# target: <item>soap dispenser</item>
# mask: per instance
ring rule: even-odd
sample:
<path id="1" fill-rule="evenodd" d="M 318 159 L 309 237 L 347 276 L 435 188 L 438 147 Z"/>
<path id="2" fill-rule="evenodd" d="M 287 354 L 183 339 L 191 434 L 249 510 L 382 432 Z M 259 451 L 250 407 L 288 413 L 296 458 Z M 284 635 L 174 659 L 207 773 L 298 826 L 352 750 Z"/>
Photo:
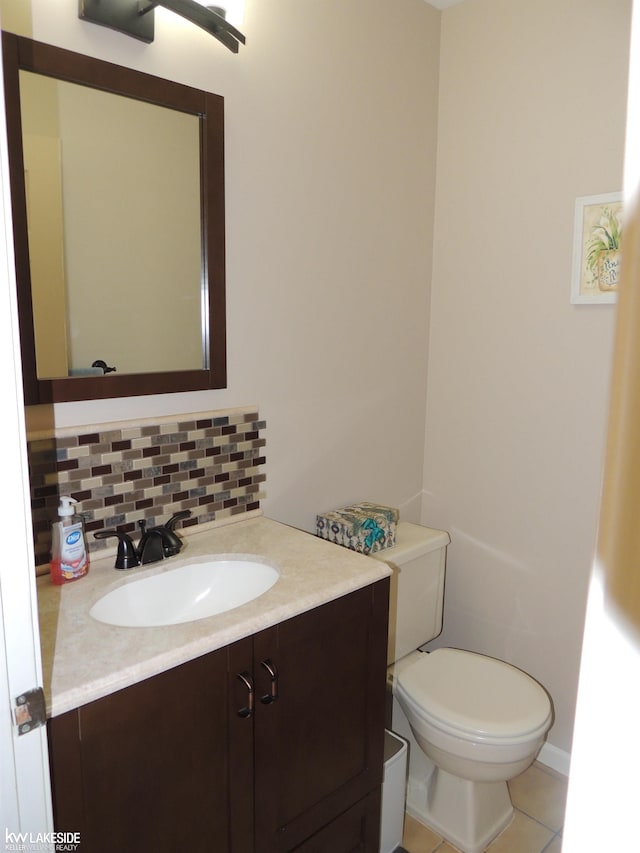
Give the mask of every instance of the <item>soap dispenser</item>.
<path id="1" fill-rule="evenodd" d="M 86 575 L 89 568 L 89 561 L 84 530 L 84 524 L 82 516 L 74 513 L 73 505 L 77 503 L 71 496 L 61 496 L 58 511 L 59 521 L 53 524 L 52 531 L 52 556 L 50 566 L 51 579 L 54 584 L 59 585 L 78 579 Z"/>

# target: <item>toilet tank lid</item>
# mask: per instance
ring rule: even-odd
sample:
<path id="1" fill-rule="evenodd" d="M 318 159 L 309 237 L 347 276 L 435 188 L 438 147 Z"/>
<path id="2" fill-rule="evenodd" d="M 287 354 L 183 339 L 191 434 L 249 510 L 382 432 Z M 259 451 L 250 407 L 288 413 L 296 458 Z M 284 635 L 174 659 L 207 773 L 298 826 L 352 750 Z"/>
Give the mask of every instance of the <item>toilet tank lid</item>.
<path id="1" fill-rule="evenodd" d="M 389 548 L 383 549 L 370 555 L 376 559 L 400 565 L 430 552 L 447 546 L 451 540 L 448 532 L 407 522 L 399 522 L 396 531 L 396 544 Z"/>

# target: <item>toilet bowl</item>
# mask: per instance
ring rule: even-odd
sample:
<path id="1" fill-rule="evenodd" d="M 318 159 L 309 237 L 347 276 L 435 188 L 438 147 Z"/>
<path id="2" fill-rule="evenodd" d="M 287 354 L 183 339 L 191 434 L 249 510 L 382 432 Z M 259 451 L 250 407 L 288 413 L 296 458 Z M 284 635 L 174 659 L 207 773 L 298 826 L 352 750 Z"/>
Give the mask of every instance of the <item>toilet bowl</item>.
<path id="1" fill-rule="evenodd" d="M 394 701 L 394 728 L 409 738 L 414 748 L 410 756 L 408 810 L 464 853 L 481 853 L 512 820 L 513 812 L 507 781 L 525 770 L 534 761 L 552 721 L 552 704 L 546 691 L 532 677 L 508 663 L 478 653 L 445 647 L 427 653 L 416 649 L 441 631 L 445 558 L 448 534 L 401 522 L 395 546 L 374 555 L 392 566 L 392 612 L 390 616 L 389 660 Z M 395 724 L 398 714 L 409 731 Z"/>
<path id="2" fill-rule="evenodd" d="M 465 853 L 480 853 L 510 822 L 514 813 L 506 782 L 529 767 L 542 745 L 552 719 L 551 705 L 545 690 L 528 675 L 504 662 L 458 649 L 442 648 L 430 653 L 415 652 L 401 669 L 396 681 L 396 696 L 418 745 L 433 764 L 423 817 L 427 823 Z"/>
<path id="3" fill-rule="evenodd" d="M 527 768 L 542 745 L 551 721 L 551 707 L 547 694 L 539 684 L 520 670 L 499 660 L 457 649 L 442 648 L 426 654 L 415 652 L 397 677 L 396 694 L 418 741 L 426 753 L 443 768 L 477 781 L 492 781 L 510 778 Z"/>

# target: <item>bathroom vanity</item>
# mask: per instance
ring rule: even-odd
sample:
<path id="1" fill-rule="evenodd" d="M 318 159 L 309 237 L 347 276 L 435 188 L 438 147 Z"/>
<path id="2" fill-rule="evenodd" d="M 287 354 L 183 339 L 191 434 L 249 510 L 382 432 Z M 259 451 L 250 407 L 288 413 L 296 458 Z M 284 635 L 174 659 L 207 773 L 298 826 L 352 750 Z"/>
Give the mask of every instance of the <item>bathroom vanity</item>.
<path id="1" fill-rule="evenodd" d="M 182 553 L 159 567 L 125 573 L 166 571 L 199 554 L 259 554 L 277 566 L 281 578 L 266 594 L 242 607 L 196 622 L 152 628 L 122 628 L 97 622 L 87 614 L 93 603 L 113 587 L 131 581 L 112 569 L 112 559 L 96 561 L 86 579 L 59 589 L 42 578 L 39 590 L 56 829 L 80 832 L 84 851 L 204 851 L 250 853 L 301 851 L 333 852 L 378 851 L 383 750 L 389 571 L 386 565 L 261 517 L 190 536 Z"/>

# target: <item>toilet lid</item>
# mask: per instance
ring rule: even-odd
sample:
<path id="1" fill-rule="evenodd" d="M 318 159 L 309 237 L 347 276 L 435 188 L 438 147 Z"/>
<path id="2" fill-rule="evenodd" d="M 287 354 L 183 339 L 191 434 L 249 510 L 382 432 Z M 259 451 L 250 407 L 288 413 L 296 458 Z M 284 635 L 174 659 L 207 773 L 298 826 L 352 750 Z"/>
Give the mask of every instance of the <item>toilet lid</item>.
<path id="1" fill-rule="evenodd" d="M 528 735 L 541 728 L 547 727 L 551 717 L 551 705 L 547 693 L 535 680 L 520 670 L 502 661 L 482 655 L 455 649 L 443 648 L 421 656 L 398 675 L 398 688 L 425 718 L 441 728 L 493 739 L 512 738 Z"/>

